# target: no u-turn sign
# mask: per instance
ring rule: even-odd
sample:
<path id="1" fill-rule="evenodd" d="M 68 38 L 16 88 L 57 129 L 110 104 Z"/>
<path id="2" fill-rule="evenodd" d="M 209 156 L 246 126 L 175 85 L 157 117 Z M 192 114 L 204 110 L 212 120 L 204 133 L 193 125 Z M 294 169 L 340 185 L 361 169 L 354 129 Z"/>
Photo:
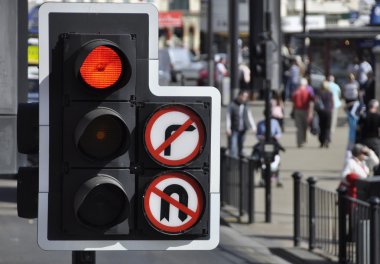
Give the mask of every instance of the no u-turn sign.
<path id="1" fill-rule="evenodd" d="M 156 229 L 163 232 L 173 234 L 180 234 L 185 232 L 192 228 L 200 219 L 204 208 L 204 194 L 199 184 L 194 178 L 187 174 L 180 172 L 171 172 L 159 176 L 153 180 L 146 190 L 144 198 L 144 210 L 146 217 L 152 226 Z"/>

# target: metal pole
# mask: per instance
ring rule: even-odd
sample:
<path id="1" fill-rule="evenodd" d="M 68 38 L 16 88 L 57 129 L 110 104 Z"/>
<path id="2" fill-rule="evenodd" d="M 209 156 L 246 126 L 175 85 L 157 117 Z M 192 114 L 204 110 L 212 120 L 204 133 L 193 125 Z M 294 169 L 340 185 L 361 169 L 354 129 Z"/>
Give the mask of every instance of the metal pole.
<path id="1" fill-rule="evenodd" d="M 316 215 L 316 205 L 315 192 L 316 178 L 312 177 L 311 177 L 307 179 L 309 186 L 309 249 L 310 251 L 314 249 L 315 248 L 316 236 L 315 237 L 316 229 L 316 225 L 315 221 Z"/>
<path id="2" fill-rule="evenodd" d="M 347 192 L 347 190 L 345 187 L 341 187 L 337 190 L 338 194 L 338 223 L 339 231 L 338 229 L 339 235 L 338 234 L 339 240 L 339 250 L 338 254 L 339 264 L 343 264 L 347 263 L 347 253 L 346 249 L 347 245 L 346 228 L 346 218 L 347 204 L 345 196 Z"/>
<path id="3" fill-rule="evenodd" d="M 255 60 L 255 48 L 256 44 L 260 42 L 260 36 L 264 31 L 264 0 L 255 0 L 253 1 L 249 1 L 249 57 L 251 73 L 251 77 L 250 88 L 252 92 L 256 91 L 260 91 L 263 85 L 263 80 L 255 76 L 253 70 L 255 66 L 254 62 Z"/>
<path id="4" fill-rule="evenodd" d="M 238 68 L 238 46 L 239 30 L 238 23 L 239 19 L 238 8 L 239 1 L 233 0 L 229 0 L 229 17 L 230 39 L 230 98 L 235 98 L 235 90 L 239 88 L 238 75 L 239 75 Z"/>
<path id="5" fill-rule="evenodd" d="M 301 201 L 300 192 L 300 185 L 302 177 L 302 174 L 299 172 L 293 172 L 292 176 L 294 180 L 294 191 L 293 195 L 294 199 L 293 204 L 294 202 L 294 237 L 293 235 L 294 246 L 296 247 L 300 246 L 301 237 L 300 232 L 300 212 L 301 204 L 300 199 Z"/>
<path id="6" fill-rule="evenodd" d="M 225 195 L 226 195 L 225 191 L 226 185 L 226 174 L 228 169 L 226 161 L 227 159 L 226 155 L 227 149 L 228 148 L 222 147 L 220 153 L 221 157 L 220 158 L 220 192 L 221 206 L 224 206 L 224 203 L 226 199 Z"/>
<path id="7" fill-rule="evenodd" d="M 303 58 L 306 54 L 306 36 L 306 28 L 307 24 L 306 20 L 307 14 L 307 0 L 304 0 L 303 3 L 303 10 L 302 23 L 303 35 L 304 35 L 302 48 L 302 52 Z"/>
<path id="8" fill-rule="evenodd" d="M 251 158 L 248 158 L 248 171 L 249 169 L 248 181 L 249 195 L 248 202 L 249 218 L 248 222 L 250 223 L 254 223 L 255 221 L 255 185 L 254 187 L 255 179 L 254 166 L 256 161 Z"/>
<path id="9" fill-rule="evenodd" d="M 72 264 L 95 264 L 96 262 L 96 252 L 94 251 L 72 251 Z"/>
<path id="10" fill-rule="evenodd" d="M 377 197 L 371 197 L 369 201 L 370 205 L 370 263 L 380 263 L 380 258 L 379 245 L 380 247 L 379 234 L 380 229 L 379 225 L 380 223 L 379 211 L 380 199 Z"/>
<path id="11" fill-rule="evenodd" d="M 213 0 L 208 0 L 207 13 L 207 42 L 208 48 L 207 46 L 208 54 L 208 82 L 209 86 L 214 86 L 214 56 L 213 45 L 214 41 L 213 28 Z"/>
<path id="12" fill-rule="evenodd" d="M 239 158 L 238 163 L 239 161 L 239 169 L 238 167 L 239 173 L 239 220 L 240 222 L 243 215 L 243 198 L 245 193 L 244 190 L 244 185 L 243 168 L 244 156 L 240 155 Z"/>
<path id="13" fill-rule="evenodd" d="M 265 158 L 265 193 L 265 221 L 266 223 L 270 223 L 272 218 L 271 215 L 271 178 L 272 174 L 271 169 L 271 159 L 267 158 Z M 264 90 L 265 88 L 265 125 L 266 129 L 265 134 L 265 142 L 267 143 L 271 142 L 271 107 L 270 103 L 271 99 L 271 95 L 270 82 L 266 80 Z"/>

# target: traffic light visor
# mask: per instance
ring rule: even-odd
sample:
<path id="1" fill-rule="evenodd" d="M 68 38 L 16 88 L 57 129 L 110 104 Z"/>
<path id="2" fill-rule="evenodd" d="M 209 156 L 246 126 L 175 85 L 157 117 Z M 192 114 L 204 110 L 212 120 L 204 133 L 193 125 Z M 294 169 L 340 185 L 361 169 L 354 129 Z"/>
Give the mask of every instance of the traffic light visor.
<path id="1" fill-rule="evenodd" d="M 84 60 L 80 67 L 80 74 L 85 83 L 92 87 L 96 89 L 106 89 L 116 84 L 119 80 L 121 76 L 123 69 L 123 65 L 122 60 L 119 54 L 111 47 L 102 45 L 97 47 L 90 51 L 90 52 Z"/>

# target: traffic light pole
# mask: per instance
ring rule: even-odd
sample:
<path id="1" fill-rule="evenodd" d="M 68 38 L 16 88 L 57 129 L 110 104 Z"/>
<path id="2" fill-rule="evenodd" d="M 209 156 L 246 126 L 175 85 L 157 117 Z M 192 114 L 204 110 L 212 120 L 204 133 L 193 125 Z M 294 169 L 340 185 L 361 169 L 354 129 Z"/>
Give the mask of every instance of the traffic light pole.
<path id="1" fill-rule="evenodd" d="M 96 252 L 94 251 L 72 251 L 72 264 L 95 264 L 96 262 Z"/>
<path id="2" fill-rule="evenodd" d="M 265 169 L 264 173 L 265 181 L 265 222 L 270 224 L 271 220 L 271 175 L 272 177 L 271 168 L 271 164 L 272 160 L 266 157 L 265 160 Z M 269 144 L 272 141 L 271 136 L 271 89 L 270 80 L 265 80 L 264 82 L 265 100 L 265 128 L 266 126 L 265 135 L 265 144 Z"/>

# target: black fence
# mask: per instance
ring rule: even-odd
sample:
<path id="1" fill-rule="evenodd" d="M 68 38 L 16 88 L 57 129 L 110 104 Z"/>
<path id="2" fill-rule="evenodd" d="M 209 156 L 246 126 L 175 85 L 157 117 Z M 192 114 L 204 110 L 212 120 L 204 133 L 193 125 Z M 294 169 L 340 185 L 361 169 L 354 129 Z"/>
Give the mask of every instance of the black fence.
<path id="1" fill-rule="evenodd" d="M 221 203 L 223 207 L 228 205 L 238 209 L 238 212 L 236 216 L 240 222 L 243 222 L 243 216 L 247 214 L 248 218 L 247 223 L 252 223 L 255 221 L 254 216 L 254 193 L 255 189 L 254 182 L 254 168 L 255 160 L 243 156 L 238 158 L 230 156 L 226 153 L 225 149 L 221 148 Z"/>
<path id="2" fill-rule="evenodd" d="M 304 182 L 300 173 L 294 173 L 294 245 L 299 247 L 303 243 L 307 242 L 309 250 L 318 249 L 330 255 L 338 257 L 340 263 L 370 264 L 375 263 L 380 263 L 380 201 L 378 197 L 373 197 L 367 202 L 356 199 L 349 196 L 345 187 L 339 188 L 338 192 L 333 192 L 321 189 L 316 186 L 317 181 L 314 177 L 309 178 Z"/>

